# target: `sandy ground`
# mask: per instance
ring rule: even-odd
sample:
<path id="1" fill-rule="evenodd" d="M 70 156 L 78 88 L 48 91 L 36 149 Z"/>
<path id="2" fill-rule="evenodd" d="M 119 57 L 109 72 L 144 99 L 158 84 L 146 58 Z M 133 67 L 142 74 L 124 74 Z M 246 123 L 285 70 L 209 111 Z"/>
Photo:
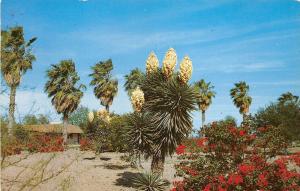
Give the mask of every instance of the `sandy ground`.
<path id="1" fill-rule="evenodd" d="M 1 190 L 41 190 L 46 191 L 51 190 L 67 190 L 82 191 L 89 190 L 112 191 L 128 191 L 135 190 L 128 179 L 138 173 L 150 170 L 150 161 L 142 161 L 142 165 L 145 169 L 135 169 L 130 167 L 130 164 L 120 159 L 120 157 L 125 154 L 119 153 L 103 153 L 96 157 L 92 152 L 83 152 L 73 149 L 59 153 L 40 153 L 29 155 L 24 154 L 20 156 L 14 156 L 8 159 L 11 164 L 3 162 L 1 176 Z M 176 157 L 171 158 L 167 158 L 165 165 L 165 169 L 163 174 L 164 178 L 171 182 L 174 178 L 175 170 L 173 167 L 176 162 Z"/>

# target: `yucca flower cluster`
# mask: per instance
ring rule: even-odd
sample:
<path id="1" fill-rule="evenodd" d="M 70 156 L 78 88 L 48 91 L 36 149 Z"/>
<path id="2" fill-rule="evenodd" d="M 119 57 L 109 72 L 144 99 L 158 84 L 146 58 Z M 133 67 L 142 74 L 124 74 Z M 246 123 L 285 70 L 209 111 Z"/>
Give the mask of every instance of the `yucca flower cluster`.
<path id="1" fill-rule="evenodd" d="M 163 63 L 162 71 L 166 78 L 169 79 L 172 75 L 175 69 L 176 64 L 177 60 L 177 56 L 175 50 L 172 48 L 170 48 L 167 52 L 164 58 Z"/>
<path id="2" fill-rule="evenodd" d="M 132 92 L 131 98 L 131 102 L 133 107 L 136 112 L 140 112 L 145 101 L 144 96 L 144 94 L 142 90 L 138 87 Z"/>
<path id="3" fill-rule="evenodd" d="M 88 115 L 88 121 L 91 123 L 94 119 L 94 112 L 89 112 Z"/>
<path id="4" fill-rule="evenodd" d="M 159 64 L 158 58 L 157 57 L 153 51 L 149 54 L 149 55 L 146 61 L 146 72 L 148 76 L 149 74 L 157 71 Z"/>
<path id="5" fill-rule="evenodd" d="M 180 65 L 180 69 L 179 78 L 183 83 L 187 83 L 190 78 L 191 78 L 192 72 L 192 63 L 191 59 L 187 56 L 185 56 L 182 61 Z"/>
<path id="6" fill-rule="evenodd" d="M 107 122 L 111 121 L 110 120 L 110 117 L 109 112 L 105 109 L 101 109 L 97 111 L 97 116 L 98 118 L 103 120 Z"/>

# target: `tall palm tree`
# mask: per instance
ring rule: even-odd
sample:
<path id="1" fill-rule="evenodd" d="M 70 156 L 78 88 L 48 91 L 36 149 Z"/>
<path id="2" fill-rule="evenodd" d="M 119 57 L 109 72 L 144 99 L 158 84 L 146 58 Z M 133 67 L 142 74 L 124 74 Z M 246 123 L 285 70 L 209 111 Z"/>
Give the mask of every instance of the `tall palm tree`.
<path id="1" fill-rule="evenodd" d="M 67 141 L 67 129 L 68 119 L 71 113 L 76 110 L 78 106 L 83 95 L 82 89 L 85 89 L 85 86 L 82 84 L 79 85 L 77 84 L 80 79 L 76 71 L 74 62 L 71 60 L 63 60 L 59 63 L 51 66 L 51 67 L 47 72 L 47 77 L 49 78 L 45 85 L 45 91 L 51 99 L 52 103 L 59 114 L 63 114 L 63 129 L 64 145 Z"/>
<path id="2" fill-rule="evenodd" d="M 106 61 L 101 61 L 94 66 L 92 68 L 93 72 L 88 76 L 92 76 L 92 80 L 90 83 L 91 86 L 94 86 L 94 93 L 97 98 L 100 99 L 101 105 L 105 106 L 106 109 L 109 113 L 109 108 L 112 104 L 114 98 L 117 94 L 118 90 L 118 82 L 116 79 L 112 79 L 111 72 L 113 68 L 112 60 L 110 59 Z"/>
<path id="3" fill-rule="evenodd" d="M 26 70 L 32 69 L 32 62 L 35 61 L 35 56 L 31 52 L 31 45 L 35 42 L 37 38 L 33 38 L 28 41 L 24 39 L 23 27 L 18 26 L 11 28 L 7 31 L 2 31 L 1 36 L 1 72 L 10 90 L 9 114 L 8 115 L 9 119 L 8 130 L 10 136 L 12 133 L 12 129 L 14 122 L 15 100 L 16 92 L 17 88 L 20 84 L 22 76 L 28 71 Z"/>
<path id="4" fill-rule="evenodd" d="M 285 92 L 287 93 L 283 93 L 278 99 L 279 103 L 282 104 L 289 103 L 287 102 L 298 103 L 299 101 L 299 96 L 296 96 L 294 95 L 290 92 Z"/>
<path id="5" fill-rule="evenodd" d="M 205 121 L 205 113 L 208 108 L 211 104 L 212 102 L 212 98 L 216 96 L 214 95 L 217 94 L 213 91 L 214 87 L 214 86 L 211 85 L 211 82 L 206 83 L 203 78 L 199 81 L 195 82 L 194 87 L 197 93 L 197 102 L 199 109 L 200 111 L 201 109 L 202 117 L 202 128 L 204 127 Z"/>
<path id="6" fill-rule="evenodd" d="M 249 91 L 249 86 L 243 81 L 242 81 L 238 83 L 235 83 L 235 87 L 230 90 L 230 93 L 231 97 L 233 100 L 234 105 L 239 108 L 239 112 L 243 115 L 243 121 L 247 120 L 246 119 L 247 113 L 249 112 L 249 108 L 252 102 L 252 98 L 248 95 Z"/>
<path id="7" fill-rule="evenodd" d="M 141 86 L 142 80 L 144 79 L 145 75 L 144 73 L 137 68 L 133 69 L 135 70 L 131 70 L 130 74 L 128 74 L 124 76 L 126 81 L 125 82 L 124 86 L 129 96 L 130 97 L 133 90 L 134 90 L 138 87 Z"/>

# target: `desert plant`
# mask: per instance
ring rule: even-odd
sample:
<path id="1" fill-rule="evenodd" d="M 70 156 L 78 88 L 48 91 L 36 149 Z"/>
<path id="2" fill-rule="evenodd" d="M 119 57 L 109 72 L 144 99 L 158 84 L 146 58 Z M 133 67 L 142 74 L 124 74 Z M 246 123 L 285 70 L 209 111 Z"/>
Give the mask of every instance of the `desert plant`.
<path id="1" fill-rule="evenodd" d="M 212 98 L 216 96 L 214 95 L 217 94 L 213 91 L 214 87 L 213 85 L 212 87 L 210 82 L 206 83 L 202 78 L 201 80 L 196 82 L 194 85 L 195 89 L 197 93 L 197 103 L 202 115 L 202 128 L 204 128 L 205 120 L 205 113 L 208 108 L 211 104 L 212 102 Z"/>
<path id="2" fill-rule="evenodd" d="M 174 73 L 175 66 L 177 61 L 177 57 L 174 49 L 170 48 L 167 52 L 164 59 L 162 69 L 158 68 L 149 70 L 149 66 L 157 66 L 157 59 L 147 59 L 147 75 L 141 86 L 141 90 L 143 91 L 145 101 L 141 108 L 135 110 L 142 113 L 142 116 L 148 116 L 149 120 L 148 125 L 150 125 L 149 129 L 151 129 L 152 134 L 151 138 L 152 140 L 151 151 L 152 159 L 151 170 L 157 172 L 162 172 L 165 158 L 168 155 L 172 155 L 175 151 L 177 145 L 180 144 L 184 137 L 188 135 L 192 128 L 191 112 L 195 109 L 195 101 L 196 95 L 194 90 L 188 83 L 188 79 L 191 75 L 191 63 L 190 59 L 185 58 L 181 65 L 181 71 L 179 73 Z M 150 57 L 155 58 L 154 53 L 149 56 Z"/>
<path id="3" fill-rule="evenodd" d="M 23 27 L 17 26 L 1 32 L 1 71 L 2 75 L 10 89 L 9 113 L 8 116 L 9 121 L 8 126 L 8 131 L 9 135 L 12 135 L 12 130 L 14 122 L 15 101 L 16 93 L 17 88 L 20 84 L 22 76 L 28 71 L 26 70 L 32 69 L 32 62 L 35 61 L 35 57 L 31 51 L 31 45 L 35 42 L 37 38 L 33 38 L 26 42 L 24 38 Z"/>
<path id="4" fill-rule="evenodd" d="M 111 72 L 113 69 L 113 67 L 112 60 L 110 59 L 106 61 L 101 61 L 91 68 L 93 72 L 88 76 L 92 76 L 92 80 L 90 83 L 91 86 L 94 86 L 94 93 L 97 98 L 101 100 L 101 105 L 105 106 L 106 109 L 109 113 L 109 108 L 112 104 L 113 100 L 116 95 L 118 91 L 118 82 L 116 79 L 112 79 Z"/>
<path id="5" fill-rule="evenodd" d="M 125 76 L 125 80 L 126 80 L 124 85 L 125 89 L 130 97 L 132 93 L 137 87 L 140 87 L 143 80 L 145 76 L 145 74 L 137 68 L 133 70 L 131 70 L 130 74 L 126 75 Z"/>
<path id="6" fill-rule="evenodd" d="M 257 143 L 258 133 L 265 133 L 253 131 L 253 128 L 244 126 L 238 128 L 234 126 L 215 122 L 205 127 L 205 133 L 206 137 L 195 140 L 198 149 L 185 145 L 178 145 L 177 152 L 180 156 L 181 162 L 176 165 L 177 175 L 181 176 L 183 179 L 174 183 L 173 191 L 195 190 L 196 191 L 215 191 L 226 190 L 230 191 L 239 190 L 295 190 L 299 190 L 299 172 L 296 171 L 299 167 L 299 161 L 300 157 L 299 153 L 289 156 L 279 156 L 275 158 L 271 158 L 276 155 L 277 150 L 281 150 L 283 145 L 277 145 L 269 144 L 268 153 L 264 152 L 262 148 Z M 276 133 L 272 135 L 280 141 L 280 133 Z"/>
<path id="7" fill-rule="evenodd" d="M 74 62 L 71 60 L 62 60 L 59 64 L 53 65 L 51 67 L 47 72 L 48 80 L 45 86 L 45 91 L 48 95 L 48 97 L 51 97 L 51 101 L 55 108 L 59 114 L 63 114 L 63 126 L 64 126 L 63 130 L 64 144 L 66 144 L 67 140 L 67 127 L 68 119 L 71 113 L 76 110 L 78 106 L 83 95 L 82 89 L 85 89 L 85 86 L 81 83 L 78 87 L 77 84 L 80 79 L 76 71 Z"/>
<path id="8" fill-rule="evenodd" d="M 252 98 L 248 95 L 249 91 L 249 86 L 246 84 L 247 83 L 242 81 L 238 83 L 235 83 L 235 87 L 230 90 L 230 93 L 231 97 L 233 100 L 234 105 L 239 108 L 239 112 L 243 115 L 243 121 L 247 120 L 246 119 L 247 113 L 249 112 L 249 108 L 252 102 Z"/>
<path id="9" fill-rule="evenodd" d="M 139 190 L 148 191 L 164 191 L 169 184 L 168 182 L 162 179 L 160 174 L 146 173 L 142 173 L 144 174 L 139 174 L 132 178 L 132 182 L 134 187 L 135 187 Z"/>
<path id="10" fill-rule="evenodd" d="M 294 95 L 290 92 L 285 92 L 287 93 L 283 93 L 278 99 L 278 102 L 281 104 L 292 103 L 299 104 L 299 96 Z"/>

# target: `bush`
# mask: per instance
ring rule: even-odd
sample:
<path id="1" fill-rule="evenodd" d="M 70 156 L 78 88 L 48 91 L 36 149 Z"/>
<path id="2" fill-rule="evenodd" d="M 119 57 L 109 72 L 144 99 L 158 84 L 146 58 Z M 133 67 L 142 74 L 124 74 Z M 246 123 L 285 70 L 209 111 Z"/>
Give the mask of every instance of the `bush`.
<path id="1" fill-rule="evenodd" d="M 133 185 L 139 190 L 148 191 L 164 191 L 169 184 L 169 183 L 161 178 L 160 174 L 144 173 L 145 174 L 140 174 L 134 177 L 132 180 Z"/>
<path id="2" fill-rule="evenodd" d="M 195 140 L 196 148 L 180 144 L 177 148 L 177 152 L 182 160 L 176 167 L 177 175 L 181 176 L 183 180 L 178 182 L 174 182 L 174 186 L 173 191 L 177 191 L 192 190 L 197 191 L 201 190 L 205 191 L 212 190 L 216 190 L 220 191 L 227 190 L 247 190 L 251 191 L 262 190 L 299 190 L 300 178 L 300 174 L 295 169 L 289 168 L 287 164 L 299 167 L 300 153 L 289 156 L 272 158 L 278 152 L 273 149 L 274 144 L 268 144 L 268 148 L 269 152 L 264 152 L 263 148 L 259 147 L 258 141 L 258 136 L 263 137 L 262 132 L 257 132 L 246 126 L 239 128 L 232 126 L 224 126 L 224 124 L 214 123 L 207 126 L 204 130 L 206 137 Z M 285 149 L 284 145 L 279 144 L 276 148 L 280 150 Z M 272 135 L 278 136 L 276 133 Z"/>
<path id="3" fill-rule="evenodd" d="M 29 132 L 24 129 L 23 127 L 18 125 L 19 126 L 17 126 L 13 129 L 13 133 L 16 138 L 20 141 L 24 143 L 28 141 L 29 139 Z"/>
<path id="4" fill-rule="evenodd" d="M 63 142 L 63 138 L 62 136 L 50 135 L 39 134 L 35 134 L 31 136 L 30 141 L 28 141 L 26 145 L 26 149 L 30 152 L 53 152 L 64 151 Z"/>
<path id="5" fill-rule="evenodd" d="M 94 150 L 94 146 L 91 140 L 87 138 L 81 138 L 80 143 L 80 150 L 83 151 Z"/>

